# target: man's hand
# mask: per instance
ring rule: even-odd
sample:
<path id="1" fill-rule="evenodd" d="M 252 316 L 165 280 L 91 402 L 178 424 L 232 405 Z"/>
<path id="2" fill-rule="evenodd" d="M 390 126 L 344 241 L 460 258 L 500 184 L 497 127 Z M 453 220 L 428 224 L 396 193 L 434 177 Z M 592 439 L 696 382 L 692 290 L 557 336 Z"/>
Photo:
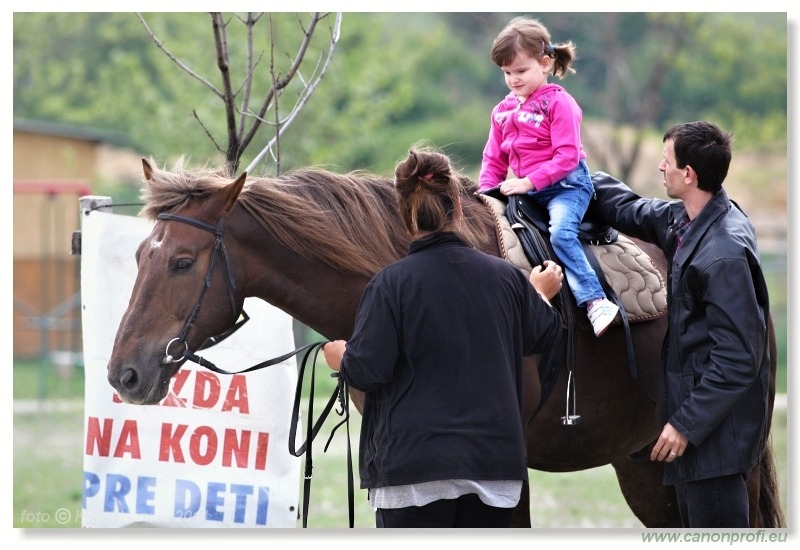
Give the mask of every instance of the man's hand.
<path id="1" fill-rule="evenodd" d="M 683 454 L 688 444 L 688 439 L 668 422 L 663 429 L 651 452 L 650 459 L 653 460 L 672 462 Z"/>

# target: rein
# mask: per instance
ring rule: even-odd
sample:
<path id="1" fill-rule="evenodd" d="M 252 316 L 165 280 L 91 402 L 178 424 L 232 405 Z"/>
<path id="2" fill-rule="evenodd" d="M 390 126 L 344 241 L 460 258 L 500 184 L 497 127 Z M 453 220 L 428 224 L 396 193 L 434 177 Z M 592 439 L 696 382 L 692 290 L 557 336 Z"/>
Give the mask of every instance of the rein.
<path id="1" fill-rule="evenodd" d="M 347 446 L 349 524 L 350 528 L 354 528 L 354 491 L 352 453 L 350 441 L 349 418 L 349 398 L 344 379 L 337 373 L 332 373 L 332 377 L 337 378 L 337 385 L 316 421 L 313 421 L 314 384 L 317 359 L 320 351 L 327 342 L 319 342 L 306 345 L 280 356 L 267 360 L 243 370 L 234 372 L 221 369 L 206 359 L 189 350 L 186 339 L 198 316 L 204 296 L 211 284 L 211 278 L 218 254 L 222 256 L 226 277 L 228 293 L 234 317 L 234 325 L 229 331 L 215 338 L 217 342 L 225 337 L 236 328 L 237 310 L 234 294 L 235 286 L 229 256 L 223 241 L 223 219 L 215 226 L 199 220 L 175 214 L 162 213 L 157 216 L 158 220 L 178 221 L 215 234 L 214 248 L 202 289 L 192 312 L 179 336 L 170 340 L 166 347 L 162 365 L 167 365 L 177 360 L 168 352 L 174 342 L 183 343 L 184 348 L 177 361 L 189 360 L 211 371 L 224 375 L 242 374 L 278 364 L 296 355 L 303 354 L 300 365 L 292 412 L 289 439 L 289 453 L 298 458 L 305 453 L 304 490 L 302 520 L 303 528 L 307 528 L 308 512 L 313 465 L 312 454 L 312 443 L 338 400 L 341 409 L 334 411 L 344 418 L 333 427 L 323 451 L 326 452 L 335 432 L 342 424 L 346 424 Z M 305 440 L 297 449 L 296 444 L 296 428 L 300 420 L 300 402 L 305 370 L 310 358 L 312 364 L 309 394 L 308 417 Z"/>

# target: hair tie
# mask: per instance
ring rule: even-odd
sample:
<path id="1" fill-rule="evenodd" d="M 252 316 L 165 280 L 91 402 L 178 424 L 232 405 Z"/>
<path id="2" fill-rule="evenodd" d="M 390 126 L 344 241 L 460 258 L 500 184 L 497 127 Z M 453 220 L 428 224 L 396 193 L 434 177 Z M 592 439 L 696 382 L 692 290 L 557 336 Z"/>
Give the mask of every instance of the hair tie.
<path id="1" fill-rule="evenodd" d="M 555 48 L 552 42 L 550 44 L 549 42 L 549 47 L 548 51 L 549 53 L 553 53 L 555 50 Z"/>

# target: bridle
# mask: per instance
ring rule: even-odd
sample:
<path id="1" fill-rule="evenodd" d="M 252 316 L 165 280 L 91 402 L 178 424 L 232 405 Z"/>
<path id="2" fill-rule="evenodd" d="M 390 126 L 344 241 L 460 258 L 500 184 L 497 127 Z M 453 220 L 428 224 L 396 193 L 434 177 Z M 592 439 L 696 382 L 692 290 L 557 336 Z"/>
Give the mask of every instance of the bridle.
<path id="1" fill-rule="evenodd" d="M 234 294 L 236 288 L 229 255 L 224 243 L 223 218 L 215 226 L 193 218 L 171 213 L 161 213 L 156 216 L 158 220 L 182 222 L 212 233 L 215 237 L 214 246 L 202 289 L 190 316 L 178 337 L 172 339 L 167 344 L 161 364 L 165 366 L 173 363 L 176 359 L 169 351 L 173 343 L 182 343 L 184 348 L 177 360 L 182 361 L 186 359 L 217 373 L 230 375 L 242 374 L 281 363 L 295 355 L 304 354 L 300 364 L 293 408 L 289 437 L 289 453 L 296 457 L 306 455 L 304 478 L 303 527 L 307 527 L 308 510 L 310 499 L 310 485 L 312 477 L 312 465 L 311 450 L 313 441 L 337 401 L 340 403 L 340 410 L 335 412 L 345 418 L 334 426 L 324 450 L 327 450 L 335 432 L 342 424 L 346 425 L 347 436 L 349 527 L 354 528 L 354 491 L 352 457 L 349 432 L 349 409 L 348 394 L 343 378 L 337 373 L 332 374 L 337 380 L 337 385 L 316 422 L 307 422 L 306 439 L 298 449 L 296 445 L 296 427 L 299 423 L 300 411 L 300 399 L 306 365 L 310 360 L 312 365 L 308 412 L 308 417 L 313 420 L 314 379 L 317 356 L 326 342 L 320 342 L 309 344 L 278 357 L 273 358 L 243 370 L 234 372 L 224 370 L 219 368 L 211 362 L 199 356 L 188 348 L 187 337 L 197 318 L 205 295 L 211 284 L 211 279 L 217 260 L 217 256 L 221 256 L 226 277 L 227 287 L 234 323 L 226 332 L 209 340 L 218 342 L 237 329 L 236 325 L 239 315 Z"/>
<path id="2" fill-rule="evenodd" d="M 195 362 L 206 361 L 188 349 L 187 339 L 189 332 L 194 325 L 199 314 L 203 299 L 211 284 L 211 278 L 219 255 L 221 254 L 226 278 L 228 292 L 234 324 L 234 329 L 238 314 L 234 293 L 235 285 L 229 256 L 223 240 L 223 219 L 221 218 L 216 226 L 207 223 L 199 220 L 171 213 L 161 213 L 157 215 L 157 220 L 168 220 L 182 222 L 212 233 L 215 237 L 212 255 L 200 294 L 189 318 L 183 328 L 179 336 L 169 341 L 165 349 L 164 357 L 161 362 L 162 365 L 168 365 L 174 362 L 175 358 L 169 351 L 173 343 L 183 344 L 184 348 L 178 360 L 190 359 Z M 219 340 L 223 336 L 215 338 Z"/>

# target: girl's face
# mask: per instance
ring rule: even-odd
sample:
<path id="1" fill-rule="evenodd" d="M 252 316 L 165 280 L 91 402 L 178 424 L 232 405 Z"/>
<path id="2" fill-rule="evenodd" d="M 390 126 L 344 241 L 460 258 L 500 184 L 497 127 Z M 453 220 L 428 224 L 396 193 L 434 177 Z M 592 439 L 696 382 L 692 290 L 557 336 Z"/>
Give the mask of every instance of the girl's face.
<path id="1" fill-rule="evenodd" d="M 518 96 L 520 102 L 524 101 L 539 88 L 543 85 L 547 83 L 547 78 L 550 72 L 552 59 L 548 56 L 544 56 L 541 61 L 525 52 L 521 51 L 515 57 L 510 64 L 501 67 L 505 77 L 505 81 L 510 90 Z"/>

